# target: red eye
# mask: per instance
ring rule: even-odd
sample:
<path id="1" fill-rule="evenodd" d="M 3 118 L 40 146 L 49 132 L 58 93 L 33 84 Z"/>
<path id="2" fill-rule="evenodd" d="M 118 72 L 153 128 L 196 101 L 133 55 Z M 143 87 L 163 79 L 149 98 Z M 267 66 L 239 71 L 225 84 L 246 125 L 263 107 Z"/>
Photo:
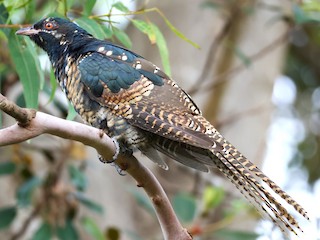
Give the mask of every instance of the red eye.
<path id="1" fill-rule="evenodd" d="M 44 29 L 51 30 L 54 28 L 54 24 L 51 22 L 46 22 L 48 23 L 45 23 L 44 27 L 46 28 Z"/>

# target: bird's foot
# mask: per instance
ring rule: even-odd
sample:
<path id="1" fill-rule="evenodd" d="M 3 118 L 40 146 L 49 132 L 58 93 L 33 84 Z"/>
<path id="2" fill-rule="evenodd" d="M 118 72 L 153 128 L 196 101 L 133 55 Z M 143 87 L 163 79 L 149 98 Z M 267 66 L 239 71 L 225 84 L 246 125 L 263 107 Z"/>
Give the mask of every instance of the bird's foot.
<path id="1" fill-rule="evenodd" d="M 107 160 L 104 158 L 99 154 L 98 157 L 101 162 L 104 163 L 110 164 L 115 162 L 117 159 L 120 153 L 120 146 L 118 142 L 115 137 L 112 137 L 112 139 L 116 149 L 115 153 L 112 158 L 111 160 Z"/>
<path id="2" fill-rule="evenodd" d="M 126 175 L 125 170 L 121 169 L 121 167 L 115 163 L 114 162 L 110 164 L 112 165 L 110 166 L 114 166 L 116 170 L 120 176 L 125 176 Z"/>

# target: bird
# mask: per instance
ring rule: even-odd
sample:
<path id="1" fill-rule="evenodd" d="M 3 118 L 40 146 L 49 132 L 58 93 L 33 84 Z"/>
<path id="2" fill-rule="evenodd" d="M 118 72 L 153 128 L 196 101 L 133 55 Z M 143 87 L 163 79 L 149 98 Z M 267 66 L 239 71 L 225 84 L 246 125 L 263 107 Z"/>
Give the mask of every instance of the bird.
<path id="1" fill-rule="evenodd" d="M 224 138 L 212 124 L 202 115 L 201 111 L 189 95 L 173 80 L 157 66 L 134 52 L 106 40 L 100 40 L 67 18 L 47 17 L 28 27 L 19 29 L 15 34 L 27 36 L 48 54 L 58 83 L 77 112 L 85 122 L 104 131 L 107 135 L 117 140 L 122 152 L 130 154 L 138 150 L 165 170 L 169 168 L 163 159 L 164 155 L 185 165 L 206 173 L 210 167 L 215 167 L 255 206 L 260 213 L 267 216 L 284 232 L 292 232 L 297 235 L 297 229 L 302 232 L 298 221 L 283 205 L 284 201 L 291 206 L 301 215 L 309 220 L 308 214 L 303 207 L 299 204 L 261 171 L 258 167 L 247 159 L 240 151 Z"/>

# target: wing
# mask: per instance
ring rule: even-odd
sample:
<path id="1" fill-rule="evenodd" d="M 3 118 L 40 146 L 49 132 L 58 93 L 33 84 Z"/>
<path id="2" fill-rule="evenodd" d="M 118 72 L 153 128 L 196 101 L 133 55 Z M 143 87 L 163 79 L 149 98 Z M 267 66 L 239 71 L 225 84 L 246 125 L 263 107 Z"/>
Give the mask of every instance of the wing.
<path id="1" fill-rule="evenodd" d="M 201 116 L 198 108 L 187 94 L 181 89 L 165 74 L 155 65 L 140 57 L 132 57 L 131 52 L 118 52 L 119 55 L 110 55 L 111 50 L 106 47 L 98 47 L 101 51 L 86 54 L 79 62 L 78 67 L 81 74 L 81 81 L 85 85 L 90 97 L 101 105 L 107 107 L 116 115 L 125 118 L 129 124 L 144 131 L 154 148 L 165 154 L 186 165 L 203 171 L 207 171 L 206 165 L 213 165 L 214 163 L 207 152 L 199 151 L 196 149 L 211 149 L 215 144 L 212 138 L 205 133 L 206 129 L 201 121 L 199 121 L 195 116 Z M 172 140 L 169 142 L 165 139 Z"/>

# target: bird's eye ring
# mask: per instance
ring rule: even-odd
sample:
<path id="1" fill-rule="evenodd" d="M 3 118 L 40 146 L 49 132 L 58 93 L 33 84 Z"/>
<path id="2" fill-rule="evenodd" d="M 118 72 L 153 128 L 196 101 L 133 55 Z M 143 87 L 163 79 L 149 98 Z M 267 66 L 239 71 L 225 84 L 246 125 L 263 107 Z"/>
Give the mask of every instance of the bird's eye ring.
<path id="1" fill-rule="evenodd" d="M 51 22 L 46 22 L 44 26 L 46 28 L 44 29 L 51 30 L 54 28 L 54 24 Z"/>

